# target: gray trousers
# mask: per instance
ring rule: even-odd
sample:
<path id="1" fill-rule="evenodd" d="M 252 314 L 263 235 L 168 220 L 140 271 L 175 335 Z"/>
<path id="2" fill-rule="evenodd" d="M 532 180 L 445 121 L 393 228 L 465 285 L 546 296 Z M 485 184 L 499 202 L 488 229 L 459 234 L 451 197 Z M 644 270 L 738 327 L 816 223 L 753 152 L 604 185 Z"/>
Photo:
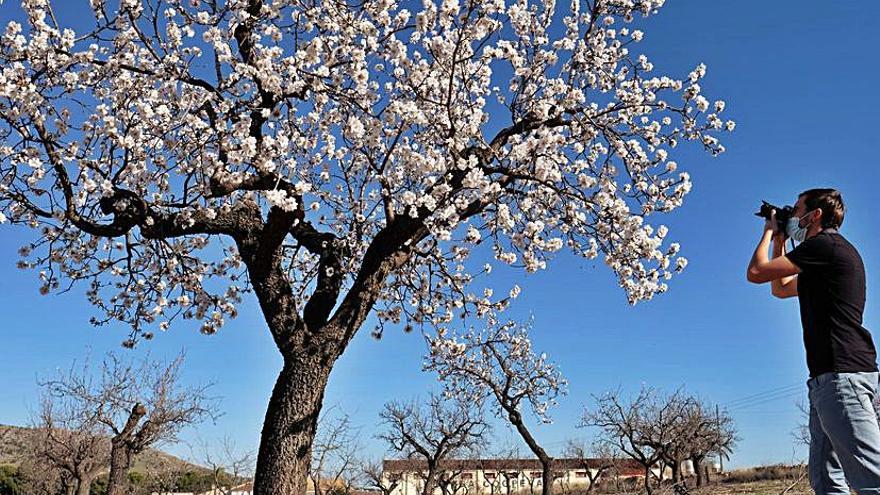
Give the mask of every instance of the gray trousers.
<path id="1" fill-rule="evenodd" d="M 810 408 L 809 428 L 811 437 L 809 460 L 809 471 L 811 486 L 817 495 L 850 495 L 849 485 L 860 495 L 880 495 L 880 431 L 877 414 L 873 402 L 877 392 L 878 372 L 868 373 L 824 373 L 808 381 Z"/>

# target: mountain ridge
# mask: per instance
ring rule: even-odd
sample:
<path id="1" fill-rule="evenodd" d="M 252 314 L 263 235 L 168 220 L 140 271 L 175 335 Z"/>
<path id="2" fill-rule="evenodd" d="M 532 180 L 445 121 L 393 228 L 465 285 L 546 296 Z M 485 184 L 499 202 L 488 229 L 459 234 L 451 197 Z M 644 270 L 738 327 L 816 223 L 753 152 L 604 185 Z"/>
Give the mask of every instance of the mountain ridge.
<path id="1" fill-rule="evenodd" d="M 132 472 L 167 471 L 210 471 L 210 469 L 187 461 L 158 449 L 150 448 L 134 458 Z M 36 432 L 35 428 L 4 424 L 0 424 L 0 465 L 18 465 L 18 461 L 23 457 L 28 445 L 28 436 Z"/>

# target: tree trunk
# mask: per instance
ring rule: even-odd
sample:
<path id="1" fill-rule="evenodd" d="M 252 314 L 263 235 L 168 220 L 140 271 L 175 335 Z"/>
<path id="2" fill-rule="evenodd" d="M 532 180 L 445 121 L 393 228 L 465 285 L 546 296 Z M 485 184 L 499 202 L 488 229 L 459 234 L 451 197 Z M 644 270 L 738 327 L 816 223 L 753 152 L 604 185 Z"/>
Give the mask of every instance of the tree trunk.
<path id="1" fill-rule="evenodd" d="M 681 481 L 681 461 L 677 459 L 673 459 L 670 463 L 671 470 L 672 474 L 672 482 L 677 483 Z"/>
<path id="2" fill-rule="evenodd" d="M 434 491 L 435 482 L 436 476 L 436 466 L 429 463 L 428 466 L 428 470 L 425 477 L 423 486 L 422 495 L 432 495 Z"/>
<path id="3" fill-rule="evenodd" d="M 254 495 L 300 495 L 306 493 L 306 480 L 311 458 L 311 450 L 327 382 L 335 357 L 330 357 L 316 349 L 304 349 L 299 356 L 285 357 L 284 364 L 275 384 L 267 409 L 262 431 L 254 483 Z"/>
<path id="4" fill-rule="evenodd" d="M 645 471 L 644 484 L 645 490 L 648 495 L 652 495 L 652 490 L 650 481 L 652 473 L 651 474 L 651 469 L 650 465 L 645 466 Z"/>
<path id="5" fill-rule="evenodd" d="M 141 403 L 136 403 L 133 407 L 122 431 L 111 439 L 111 459 L 107 495 L 126 495 L 129 490 L 129 484 L 128 473 L 131 466 L 132 456 L 136 453 L 131 442 L 138 424 L 148 411 Z M 139 452 L 144 447 L 137 447 Z"/>
<path id="6" fill-rule="evenodd" d="M 552 474 L 552 462 L 553 460 L 539 444 L 525 425 L 519 411 L 514 407 L 503 402 L 500 405 L 508 415 L 508 420 L 515 428 L 527 445 L 530 450 L 539 460 L 542 466 L 542 495 L 551 495 L 553 479 Z"/>
<path id="7" fill-rule="evenodd" d="M 314 495 L 324 495 L 322 489 L 320 485 L 320 473 L 308 472 L 307 475 L 306 484 L 310 480 L 313 484 L 313 491 Z"/>
<path id="8" fill-rule="evenodd" d="M 542 495 L 551 495 L 552 493 L 553 478 L 552 465 L 552 459 L 545 455 L 545 459 L 541 459 L 542 469 Z"/>
<path id="9" fill-rule="evenodd" d="M 78 479 L 76 495 L 90 495 L 91 482 L 91 478 L 81 478 Z"/>
<path id="10" fill-rule="evenodd" d="M 128 473 L 131 463 L 131 453 L 127 445 L 123 442 L 119 442 L 114 438 L 112 443 L 110 473 L 108 483 L 108 490 L 107 495 L 127 495 L 128 489 Z"/>
<path id="11" fill-rule="evenodd" d="M 595 487 L 596 482 L 599 478 L 601 476 L 601 472 L 597 472 L 595 476 L 589 468 L 590 467 L 585 467 L 588 478 L 589 484 L 586 490 L 586 493 L 591 493 Z"/>
<path id="12" fill-rule="evenodd" d="M 606 465 L 601 465 L 596 469 L 595 474 L 588 464 L 583 467 L 586 471 L 589 481 L 589 485 L 585 493 L 591 493 L 595 487 L 595 486 L 605 475 L 611 468 Z"/>
<path id="13" fill-rule="evenodd" d="M 703 486 L 703 479 L 702 460 L 698 457 L 694 456 L 691 460 L 693 464 L 696 475 L 696 481 L 697 487 Z"/>

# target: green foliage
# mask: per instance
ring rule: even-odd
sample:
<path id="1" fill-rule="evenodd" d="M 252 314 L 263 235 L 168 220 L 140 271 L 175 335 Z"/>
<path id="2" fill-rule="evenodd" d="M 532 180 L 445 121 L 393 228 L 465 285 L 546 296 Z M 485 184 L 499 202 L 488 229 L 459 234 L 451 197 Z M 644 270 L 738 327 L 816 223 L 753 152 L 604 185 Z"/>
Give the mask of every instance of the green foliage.
<path id="1" fill-rule="evenodd" d="M 211 471 L 200 470 L 198 471 L 192 470 L 181 473 L 176 484 L 175 491 L 184 492 L 191 492 L 195 493 L 207 491 L 211 488 L 213 477 Z"/>
<path id="2" fill-rule="evenodd" d="M 0 495 L 19 495 L 23 489 L 23 479 L 16 466 L 8 465 L 0 465 Z"/>
<path id="3" fill-rule="evenodd" d="M 102 475 L 97 478 L 93 480 L 90 486 L 90 495 L 106 495 L 108 491 L 108 479 L 107 475 Z"/>
<path id="4" fill-rule="evenodd" d="M 133 493 L 149 493 L 150 481 L 146 474 L 136 471 L 130 471 L 128 474 L 129 485 Z M 108 491 L 109 478 L 107 474 L 104 474 L 95 479 L 91 484 L 90 489 L 90 495 L 106 495 Z"/>

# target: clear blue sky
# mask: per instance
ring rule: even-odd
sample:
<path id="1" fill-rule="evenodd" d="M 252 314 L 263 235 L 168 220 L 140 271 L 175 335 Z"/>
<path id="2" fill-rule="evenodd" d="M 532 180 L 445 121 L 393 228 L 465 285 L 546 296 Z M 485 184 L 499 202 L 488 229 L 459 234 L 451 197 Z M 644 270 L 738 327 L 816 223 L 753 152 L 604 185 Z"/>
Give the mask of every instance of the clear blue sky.
<path id="1" fill-rule="evenodd" d="M 534 313 L 536 347 L 554 357 L 570 382 L 570 392 L 554 413 L 555 424 L 538 429 L 538 436 L 554 451 L 570 436 L 589 436 L 589 432 L 574 428 L 590 394 L 621 386 L 628 393 L 646 384 L 671 390 L 681 386 L 723 406 L 729 405 L 743 438 L 730 464 L 740 466 L 805 459 L 805 448 L 795 448 L 791 433 L 800 418 L 794 402 L 804 394 L 763 395 L 773 400 L 751 405 L 738 399 L 803 383 L 807 377 L 796 302 L 771 299 L 768 287 L 746 284 L 745 267 L 760 233 L 761 222 L 752 215 L 761 199 L 792 203 L 800 190 L 821 185 L 841 189 L 849 210 L 842 232 L 859 248 L 866 264 L 868 279 L 867 328 L 879 332 L 880 238 L 873 202 L 879 177 L 876 154 L 880 33 L 874 23 L 880 15 L 880 3 L 869 1 L 835 2 L 673 0 L 645 25 L 646 37 L 640 46 L 661 72 L 685 76 L 700 61 L 709 65 L 703 91 L 728 102 L 727 117 L 738 121 L 736 132 L 724 137 L 728 152 L 717 159 L 688 150 L 673 156 L 693 176 L 694 188 L 683 208 L 663 219 L 691 262 L 684 274 L 674 280 L 668 294 L 631 308 L 605 265 L 562 255 L 546 271 L 520 279 L 524 291 L 514 309 L 520 315 Z M 92 310 L 80 294 L 40 296 L 35 272 L 15 269 L 16 249 L 30 238 L 28 233 L 5 228 L 0 233 L 0 378 L 0 423 L 24 424 L 37 397 L 36 379 L 91 351 L 94 356 L 118 347 L 128 332 L 120 326 L 95 329 L 87 323 Z M 214 380 L 226 414 L 216 424 L 185 435 L 213 440 L 227 433 L 244 446 L 257 446 L 265 406 L 280 363 L 253 296 L 247 296 L 240 315 L 215 336 L 200 336 L 196 322 L 180 324 L 130 353 L 137 356 L 147 351 L 170 357 L 182 347 L 187 349 L 186 380 Z M 383 448 L 373 436 L 379 411 L 386 400 L 413 397 L 435 385 L 434 377 L 420 371 L 424 346 L 419 335 L 388 331 L 382 341 L 371 340 L 367 330 L 361 331 L 333 371 L 325 402 L 353 415 L 371 452 L 380 455 Z M 0 9 L 3 26 L 18 6 L 9 0 Z M 498 288 L 515 282 L 509 272 L 498 271 Z M 172 445 L 168 450 L 186 455 L 186 448 Z"/>

